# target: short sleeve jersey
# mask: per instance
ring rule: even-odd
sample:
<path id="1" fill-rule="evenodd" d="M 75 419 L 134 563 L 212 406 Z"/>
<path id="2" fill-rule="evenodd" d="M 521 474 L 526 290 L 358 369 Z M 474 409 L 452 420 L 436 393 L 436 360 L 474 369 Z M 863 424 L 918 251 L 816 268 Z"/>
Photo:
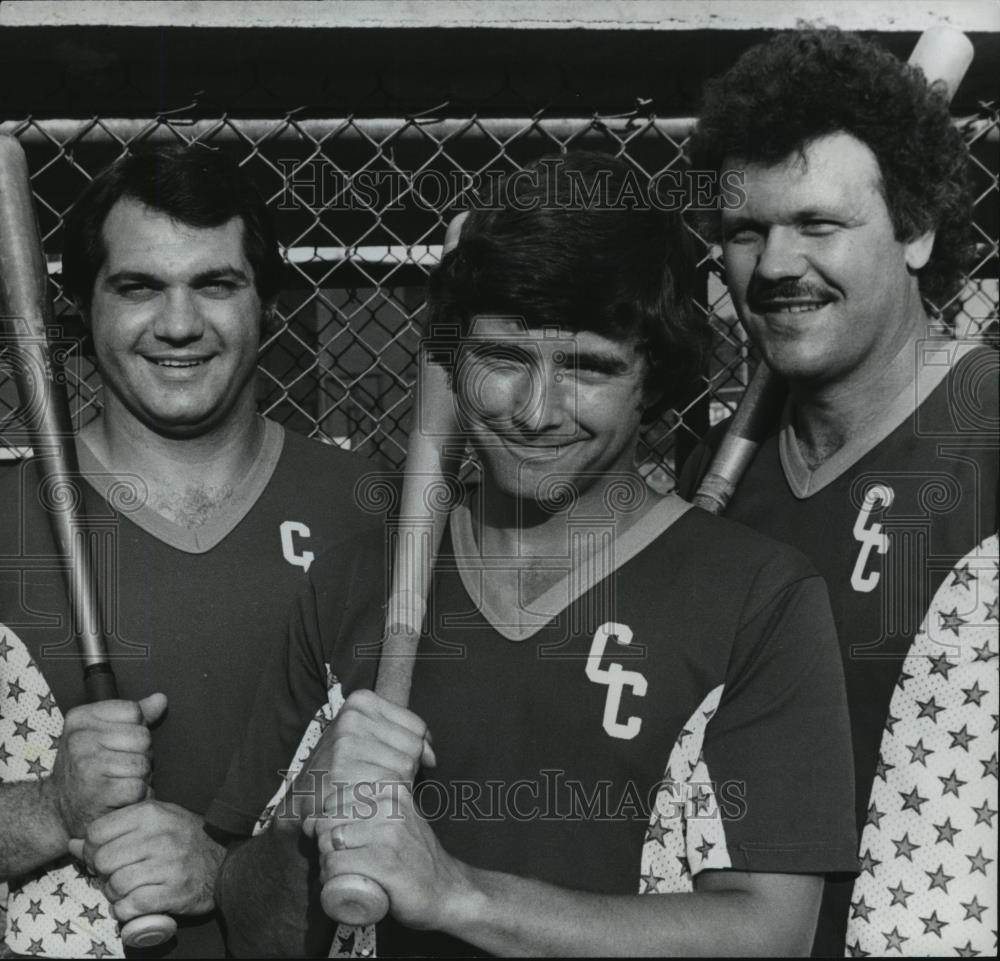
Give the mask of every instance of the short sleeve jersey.
<path id="1" fill-rule="evenodd" d="M 240 742 L 268 649 L 282 642 L 289 605 L 304 583 L 314 556 L 370 526 L 382 531 L 382 519 L 358 506 L 366 460 L 265 423 L 264 440 L 256 462 L 226 508 L 201 527 L 185 529 L 166 520 L 147 506 L 143 479 L 110 474 L 83 445 L 79 448 L 82 476 L 60 490 L 41 489 L 33 461 L 8 469 L 0 496 L 0 780 L 13 783 L 45 776 L 54 761 L 64 713 L 85 701 L 81 667 L 71 630 L 62 563 L 53 541 L 47 511 L 59 509 L 63 495 L 82 498 L 103 581 L 105 630 L 121 697 L 136 699 L 158 691 L 168 695 L 168 714 L 153 732 L 155 796 L 203 815 L 223 780 L 233 751 Z M 99 888 L 73 886 L 80 875 L 75 862 L 68 858 L 12 885 L 6 941 L 16 953 L 59 957 L 120 955 L 121 945 Z M 183 920 L 178 939 L 165 956 L 222 957 L 224 945 L 215 915 Z M 82 901 L 64 893 L 83 890 Z"/>
<path id="2" fill-rule="evenodd" d="M 464 507 L 453 513 L 434 575 L 426 632 L 420 641 L 410 707 L 430 725 L 439 764 L 415 784 L 415 799 L 448 852 L 470 864 L 592 893 L 643 894 L 691 891 L 693 877 L 705 869 L 801 873 L 852 872 L 856 867 L 849 746 L 841 674 L 825 589 L 804 557 L 736 525 L 681 508 L 672 496 L 651 510 L 640 525 L 569 567 L 573 575 L 529 604 L 528 627 L 488 602 L 482 590 L 484 570 Z M 317 705 L 373 684 L 376 662 L 371 642 L 381 637 L 385 546 L 359 543 L 356 550 L 318 561 L 293 619 L 283 682 L 263 691 L 245 745 L 209 817 L 230 830 L 249 830 L 276 785 Z M 438 934 L 418 934 L 387 922 L 376 933 L 381 955 L 467 953 L 474 948 Z M 347 954 L 361 942 L 361 932 L 341 926 L 334 949 Z"/>
<path id="3" fill-rule="evenodd" d="M 997 922 L 996 873 L 997 825 L 997 627 L 998 353 L 985 347 L 963 352 L 957 342 L 921 344 L 914 386 L 884 409 L 879 423 L 811 472 L 800 457 L 788 417 L 763 443 L 731 502 L 726 515 L 798 548 L 815 563 L 829 588 L 845 668 L 855 756 L 856 810 L 862 871 L 857 883 L 827 883 L 814 951 L 818 956 L 884 954 L 994 953 Z M 682 493 L 692 494 L 719 434 L 694 454 L 682 480 Z"/>

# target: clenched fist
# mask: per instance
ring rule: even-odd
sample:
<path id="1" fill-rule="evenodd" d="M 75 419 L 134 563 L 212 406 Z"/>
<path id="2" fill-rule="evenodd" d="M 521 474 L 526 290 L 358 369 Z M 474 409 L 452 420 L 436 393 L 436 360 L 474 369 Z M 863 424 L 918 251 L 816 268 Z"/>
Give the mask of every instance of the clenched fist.
<path id="1" fill-rule="evenodd" d="M 205 833 L 202 818 L 177 805 L 156 801 L 145 802 L 110 812 L 89 824 L 85 842 L 71 842 L 72 852 L 83 859 L 94 872 L 103 878 L 105 892 L 119 921 L 125 922 L 136 916 L 157 912 L 188 915 L 204 914 L 214 909 L 214 883 L 225 849 Z"/>
<path id="2" fill-rule="evenodd" d="M 370 800 L 373 790 L 392 785 L 410 786 L 420 766 L 433 767 L 436 763 L 427 726 L 415 713 L 391 703 L 368 690 L 357 690 L 349 696 L 332 724 L 324 732 L 296 780 L 296 795 L 305 796 L 316 789 L 317 782 L 322 785 L 321 810 L 298 808 L 307 834 L 311 834 L 313 827 L 310 817 L 352 809 L 360 799 Z"/>
<path id="3" fill-rule="evenodd" d="M 149 726 L 159 720 L 168 705 L 163 694 L 153 694 L 138 702 L 115 700 L 96 703 L 75 708 L 67 712 L 52 773 L 43 786 L 65 829 L 67 839 L 84 837 L 90 824 L 111 811 L 143 800 L 146 796 L 151 768 L 151 738 Z"/>

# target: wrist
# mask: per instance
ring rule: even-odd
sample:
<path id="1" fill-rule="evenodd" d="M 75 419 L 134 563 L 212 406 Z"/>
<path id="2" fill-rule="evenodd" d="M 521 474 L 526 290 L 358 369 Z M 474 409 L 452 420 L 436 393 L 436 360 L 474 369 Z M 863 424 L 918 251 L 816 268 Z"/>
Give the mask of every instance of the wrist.
<path id="1" fill-rule="evenodd" d="M 490 897 L 488 879 L 489 872 L 471 866 L 459 861 L 455 860 L 453 878 L 445 895 L 441 901 L 441 916 L 438 929 L 446 933 L 464 940 L 469 940 L 465 935 L 482 927 L 489 915 Z"/>
<path id="2" fill-rule="evenodd" d="M 58 857 L 69 853 L 68 845 L 71 838 L 71 834 L 63 808 L 62 800 L 58 787 L 50 775 L 38 780 L 38 797 L 37 814 L 45 825 L 45 832 L 52 845 L 51 853 L 53 857 Z"/>

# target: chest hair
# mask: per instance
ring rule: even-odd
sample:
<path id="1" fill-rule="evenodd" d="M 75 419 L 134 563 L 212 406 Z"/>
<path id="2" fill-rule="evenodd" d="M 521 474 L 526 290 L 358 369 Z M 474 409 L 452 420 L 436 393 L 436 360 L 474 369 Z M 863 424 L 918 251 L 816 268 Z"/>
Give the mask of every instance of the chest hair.
<path id="1" fill-rule="evenodd" d="M 183 490 L 156 489 L 151 491 L 150 506 L 158 513 L 174 523 L 189 529 L 202 526 L 227 505 L 233 497 L 233 488 L 229 485 L 220 485 L 216 486 L 196 484 L 186 486 Z"/>

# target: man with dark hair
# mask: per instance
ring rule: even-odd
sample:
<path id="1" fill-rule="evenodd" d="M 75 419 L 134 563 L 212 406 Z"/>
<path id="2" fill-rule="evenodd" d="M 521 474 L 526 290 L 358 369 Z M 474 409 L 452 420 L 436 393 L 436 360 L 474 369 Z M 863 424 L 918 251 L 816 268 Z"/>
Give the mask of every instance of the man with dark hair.
<path id="1" fill-rule="evenodd" d="M 12 885 L 5 942 L 15 953 L 55 957 L 122 956 L 116 922 L 159 911 L 179 915 L 179 939 L 165 949 L 169 956 L 221 957 L 224 952 L 212 890 L 224 847 L 201 818 L 221 782 L 243 730 L 266 651 L 283 630 L 285 612 L 314 556 L 341 536 L 353 536 L 370 521 L 354 506 L 353 489 L 364 464 L 342 452 L 289 433 L 256 413 L 253 378 L 262 331 L 278 293 L 281 261 L 268 212 L 246 175 L 223 155 L 202 147 L 160 149 L 122 159 L 90 184 L 67 219 L 63 278 L 89 333 L 104 388 L 102 414 L 81 430 L 77 444 L 82 477 L 70 480 L 100 547 L 107 638 L 124 700 L 87 705 L 58 558 L 45 512 L 61 507 L 56 493 L 42 490 L 30 459 L 3 480 L 0 530 L 0 877 Z"/>
<path id="2" fill-rule="evenodd" d="M 828 883 L 814 948 L 816 954 L 974 954 L 995 952 L 997 815 L 997 353 L 941 335 L 957 305 L 972 247 L 969 160 L 943 91 L 875 44 L 835 30 L 786 33 L 748 51 L 725 76 L 709 85 L 690 155 L 696 168 L 742 174 L 746 205 L 722 211 L 718 222 L 728 284 L 739 316 L 768 365 L 788 384 L 785 414 L 759 449 L 726 514 L 801 550 L 816 564 L 830 588 L 848 686 L 855 756 L 856 804 L 862 871 L 857 883 Z M 716 431 L 685 469 L 681 491 L 692 494 L 721 435 Z"/>
<path id="3" fill-rule="evenodd" d="M 386 565 L 383 540 L 359 540 L 350 553 L 318 561 L 291 620 L 290 644 L 256 712 L 219 803 L 227 830 L 249 832 L 271 791 L 279 790 L 257 837 L 229 851 L 218 885 L 231 950 L 249 955 L 327 952 L 391 955 L 801 953 L 810 944 L 824 873 L 855 870 L 849 753 L 839 661 L 822 584 L 799 554 L 646 487 L 635 462 L 640 425 L 651 409 L 672 396 L 699 340 L 688 302 L 692 263 L 680 218 L 640 204 L 573 209 L 557 179 L 520 177 L 521 193 L 500 210 L 473 212 L 430 282 L 429 329 L 456 337 L 447 359 L 458 417 L 478 465 L 477 478 L 451 513 L 430 596 L 408 711 L 371 694 L 376 664 L 364 646 L 380 636 Z M 334 927 L 318 909 L 319 882 L 351 873 L 368 875 L 388 892 L 392 918 L 374 928 Z M 572 154 L 539 162 L 579 173 L 588 194 L 599 176 L 620 185 L 629 168 L 609 156 Z M 280 776 L 319 703 L 329 705 L 306 735 L 283 789 Z"/>

